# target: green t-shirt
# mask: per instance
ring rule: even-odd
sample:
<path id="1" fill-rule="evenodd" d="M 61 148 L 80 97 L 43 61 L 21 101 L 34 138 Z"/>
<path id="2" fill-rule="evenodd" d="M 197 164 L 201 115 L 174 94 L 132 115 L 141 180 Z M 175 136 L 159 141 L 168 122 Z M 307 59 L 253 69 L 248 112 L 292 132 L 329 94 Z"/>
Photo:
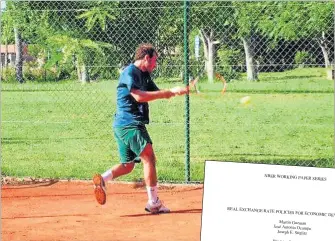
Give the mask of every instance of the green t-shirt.
<path id="1" fill-rule="evenodd" d="M 149 106 L 147 102 L 138 102 L 131 96 L 130 91 L 132 88 L 141 90 L 142 91 L 156 91 L 160 89 L 156 85 L 152 80 L 148 72 L 143 72 L 133 64 L 129 64 L 123 71 L 120 76 L 119 81 L 117 88 L 117 103 L 113 126 L 116 127 L 121 127 L 137 125 L 144 125 L 149 123 Z"/>

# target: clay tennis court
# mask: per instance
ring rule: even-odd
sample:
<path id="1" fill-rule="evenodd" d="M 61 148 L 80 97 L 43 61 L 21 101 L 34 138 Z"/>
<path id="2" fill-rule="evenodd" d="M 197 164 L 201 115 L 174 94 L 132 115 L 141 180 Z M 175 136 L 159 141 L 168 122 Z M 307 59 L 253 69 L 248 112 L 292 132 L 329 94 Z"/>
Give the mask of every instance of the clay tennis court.
<path id="1" fill-rule="evenodd" d="M 179 186 L 160 186 L 159 196 L 171 210 L 170 214 L 150 215 L 143 210 L 147 200 L 145 188 L 129 184 L 115 183 L 107 183 L 108 190 L 107 203 L 102 206 L 96 203 L 93 193 L 93 186 L 92 182 L 50 181 L 48 182 L 25 185 L 3 185 L 1 190 L 2 204 L 2 240 L 97 240 L 125 241 L 129 240 L 146 241 L 185 241 L 200 240 L 203 185 Z"/>

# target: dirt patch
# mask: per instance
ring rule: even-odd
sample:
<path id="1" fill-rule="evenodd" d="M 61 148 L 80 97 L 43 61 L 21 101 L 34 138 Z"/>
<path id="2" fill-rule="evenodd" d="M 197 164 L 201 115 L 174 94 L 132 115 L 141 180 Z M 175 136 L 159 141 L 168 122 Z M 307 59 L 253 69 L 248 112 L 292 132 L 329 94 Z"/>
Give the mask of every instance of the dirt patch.
<path id="1" fill-rule="evenodd" d="M 20 178 L 1 175 L 1 186 L 6 185 L 16 186 L 25 185 L 31 185 L 45 183 L 54 183 L 59 181 L 59 179 L 47 178 L 40 178 L 26 177 Z"/>
<path id="2" fill-rule="evenodd" d="M 163 241 L 187 241 L 200 240 L 203 185 L 180 186 L 166 185 L 160 186 L 159 194 L 160 198 L 171 210 L 171 214 L 153 215 L 147 213 L 143 210 L 147 200 L 145 188 L 140 185 L 115 183 L 107 183 L 107 204 L 100 206 L 96 201 L 93 194 L 93 187 L 90 181 L 80 181 L 76 182 L 47 179 L 14 180 L 8 179 L 9 184 L 2 185 L 2 240 L 114 240 L 125 241 L 129 240 L 150 241 L 158 240 Z"/>

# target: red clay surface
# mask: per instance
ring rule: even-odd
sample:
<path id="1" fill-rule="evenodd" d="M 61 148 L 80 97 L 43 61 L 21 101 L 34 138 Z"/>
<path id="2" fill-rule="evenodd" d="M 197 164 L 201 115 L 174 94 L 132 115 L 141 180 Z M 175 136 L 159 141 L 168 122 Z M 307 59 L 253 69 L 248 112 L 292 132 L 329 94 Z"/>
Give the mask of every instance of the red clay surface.
<path id="1" fill-rule="evenodd" d="M 17 186 L 5 185 L 1 187 L 2 215 L 2 236 L 1 240 L 44 240 L 88 240 L 95 241 L 102 240 L 125 241 L 131 240 L 142 241 L 187 241 L 200 240 L 202 203 L 203 185 L 185 187 L 175 186 L 161 187 L 159 191 L 160 198 L 171 210 L 170 214 L 151 215 L 144 211 L 147 195 L 144 187 L 136 188 L 132 185 L 126 184 L 107 183 L 107 203 L 102 206 L 97 203 L 93 194 L 93 184 L 89 182 L 57 182 L 55 183 L 43 183 L 31 185 L 23 185 Z"/>

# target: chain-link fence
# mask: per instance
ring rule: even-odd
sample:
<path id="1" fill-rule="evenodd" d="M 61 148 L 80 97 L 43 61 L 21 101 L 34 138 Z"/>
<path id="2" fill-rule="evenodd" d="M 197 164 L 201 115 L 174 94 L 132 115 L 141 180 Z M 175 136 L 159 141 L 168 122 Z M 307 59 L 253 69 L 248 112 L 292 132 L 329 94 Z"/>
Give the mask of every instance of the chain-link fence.
<path id="1" fill-rule="evenodd" d="M 1 21 L 2 141 L 2 171 L 4 175 L 19 176 L 39 176 L 69 178 L 89 178 L 96 172 L 101 172 L 119 161 L 111 126 L 115 109 L 117 79 L 124 66 L 132 62 L 134 52 L 138 44 L 145 42 L 154 43 L 159 54 L 158 66 L 152 76 L 161 89 L 183 84 L 184 68 L 184 22 L 188 21 L 189 73 L 191 77 L 204 70 L 198 86 L 198 94 L 191 95 L 190 113 L 190 153 L 191 181 L 203 181 L 204 160 L 217 160 L 312 166 L 333 167 L 333 92 L 332 69 L 334 65 L 334 3 L 330 1 L 305 2 L 243 1 L 190 1 L 189 17 L 184 15 L 184 1 L 7 1 L 2 3 Z M 158 164 L 159 178 L 163 181 L 183 181 L 185 165 L 185 140 L 184 99 L 176 98 L 169 101 L 157 101 L 151 104 L 151 123 L 148 128 L 154 143 Z M 236 99 L 247 94 L 255 95 L 262 102 L 252 108 L 236 107 Z M 305 109 L 308 101 L 315 103 L 314 109 L 323 109 L 322 116 L 311 114 Z M 220 73 L 228 84 L 227 92 L 222 96 L 222 84 L 214 73 Z M 296 121 L 289 117 L 280 119 L 286 107 L 297 116 Z M 123 179 L 130 180 L 141 177 L 142 168 L 136 168 L 133 174 Z M 314 131 L 325 137 L 306 136 L 301 133 Z M 291 97 L 302 92 L 308 94 L 303 100 Z M 287 106 L 282 93 L 293 102 L 294 107 Z M 309 124 L 307 118 L 311 118 L 316 121 Z M 279 128 L 283 129 L 280 133 L 272 131 Z M 268 98 L 275 95 L 275 101 Z M 271 112 L 267 104 L 272 104 Z"/>

